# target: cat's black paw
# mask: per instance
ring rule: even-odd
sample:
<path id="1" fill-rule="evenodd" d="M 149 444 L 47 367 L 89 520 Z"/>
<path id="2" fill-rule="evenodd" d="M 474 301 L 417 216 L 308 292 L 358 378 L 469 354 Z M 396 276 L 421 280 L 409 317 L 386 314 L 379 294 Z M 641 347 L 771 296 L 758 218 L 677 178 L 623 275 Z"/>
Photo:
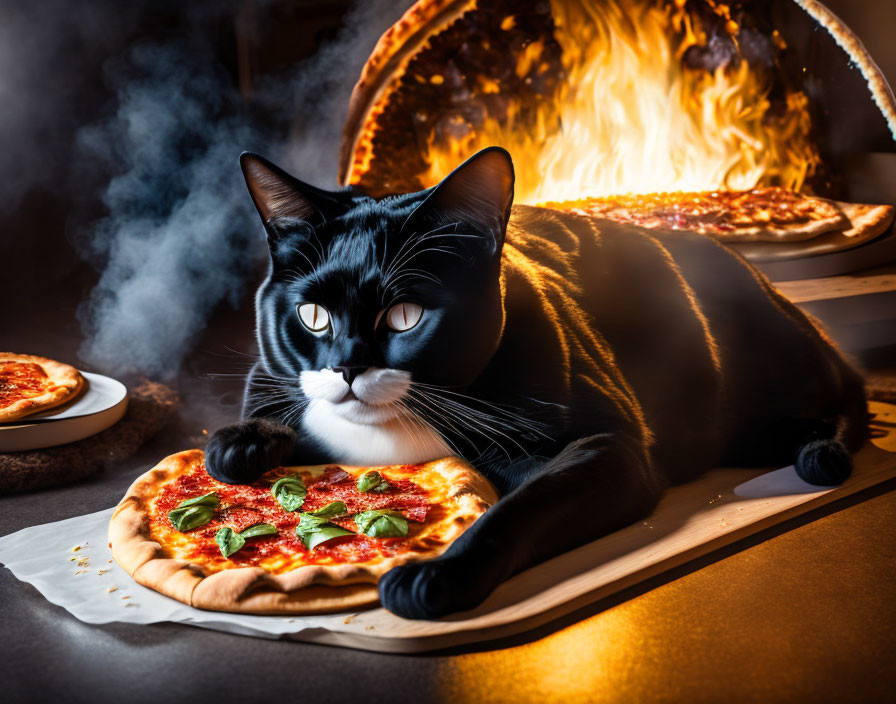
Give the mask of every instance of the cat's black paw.
<path id="1" fill-rule="evenodd" d="M 271 420 L 256 418 L 240 423 L 224 427 L 216 431 L 210 439 L 206 448 L 206 469 L 209 475 L 222 482 L 232 484 L 244 484 L 253 482 L 265 472 L 282 464 L 287 460 L 295 447 L 296 433 L 288 427 Z"/>
<path id="2" fill-rule="evenodd" d="M 395 614 L 410 619 L 432 619 L 476 607 L 486 598 L 494 585 L 486 585 L 483 580 L 455 560 L 442 558 L 430 561 L 405 565 L 391 569 L 378 582 L 380 600 L 385 608 Z"/>

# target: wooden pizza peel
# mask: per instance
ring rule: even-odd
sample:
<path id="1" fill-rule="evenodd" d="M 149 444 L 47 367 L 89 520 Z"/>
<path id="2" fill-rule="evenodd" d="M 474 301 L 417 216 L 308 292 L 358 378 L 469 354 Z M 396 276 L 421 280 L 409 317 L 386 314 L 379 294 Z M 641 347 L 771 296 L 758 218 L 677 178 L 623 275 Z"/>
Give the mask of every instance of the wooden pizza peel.
<path id="1" fill-rule="evenodd" d="M 806 512 L 896 477 L 896 405 L 871 402 L 869 407 L 874 416 L 871 439 L 856 456 L 853 474 L 840 488 L 818 488 L 800 482 L 792 468 L 778 470 L 716 469 L 697 481 L 670 489 L 650 518 L 523 572 L 500 586 L 479 609 L 436 621 L 404 620 L 380 608 L 347 615 L 337 628 L 314 630 L 290 636 L 300 640 L 375 651 L 413 653 L 484 642 L 519 634 L 551 622 L 647 579 Z"/>

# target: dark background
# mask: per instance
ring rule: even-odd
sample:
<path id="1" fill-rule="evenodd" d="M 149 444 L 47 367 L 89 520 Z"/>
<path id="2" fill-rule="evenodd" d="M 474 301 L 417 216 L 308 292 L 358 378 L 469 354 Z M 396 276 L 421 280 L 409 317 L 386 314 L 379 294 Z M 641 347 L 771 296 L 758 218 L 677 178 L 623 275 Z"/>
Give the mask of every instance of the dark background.
<path id="1" fill-rule="evenodd" d="M 406 0 L 380 0 L 344 35 L 352 3 L 345 0 L 230 2 L 134 2 L 125 9 L 110 0 L 87 0 L 74 6 L 61 0 L 46 0 L 30 10 L 6 1 L 17 23 L 6 23 L 9 34 L 1 58 L 19 79 L 0 83 L 2 101 L 0 172 L 0 348 L 14 336 L 19 349 L 79 362 L 83 368 L 126 376 L 137 370 L 121 361 L 136 352 L 106 343 L 102 353 L 90 353 L 83 344 L 102 333 L 95 302 L 128 280 L 126 271 L 96 289 L 111 261 L 109 242 L 150 210 L 161 220 L 173 213 L 184 194 L 163 187 L 196 158 L 190 151 L 216 145 L 223 152 L 210 161 L 216 170 L 202 182 L 225 181 L 227 188 L 208 193 L 232 209 L 231 227 L 181 252 L 181 259 L 209 256 L 215 251 L 232 250 L 214 261 L 228 281 L 156 298 L 157 306 L 176 308 L 178 300 L 200 300 L 197 317 L 185 319 L 191 330 L 184 350 L 143 368 L 156 378 L 174 379 L 184 370 L 190 374 L 243 372 L 248 362 L 233 351 L 252 352 L 251 295 L 264 267 L 264 244 L 238 175 L 236 158 L 243 149 L 258 150 L 279 160 L 301 177 L 325 185 L 335 186 L 336 148 L 348 93 L 374 40 L 410 3 Z M 109 121 L 130 106 L 124 101 L 130 82 L 138 86 L 144 67 L 133 67 L 135 49 L 174 47 L 179 53 L 173 65 L 190 77 L 172 84 L 189 89 L 210 84 L 215 100 L 198 100 L 203 123 L 191 123 L 195 134 L 158 157 L 157 174 L 124 163 L 131 143 L 114 144 L 101 153 L 84 145 L 98 134 L 100 143 L 119 141 L 124 128 Z M 896 3 L 871 0 L 833 0 L 826 4 L 855 29 L 887 76 L 896 77 Z M 171 290 L 191 287 L 190 269 L 175 269 L 160 282 Z M 143 190 L 130 197 L 115 197 L 116 180 L 136 179 Z M 156 113 L 178 112 L 178 95 L 172 90 L 172 98 L 155 106 Z M 325 154 L 309 161 L 306 145 L 320 141 Z M 235 115 L 240 126 L 204 137 Z M 335 54 L 314 65 L 322 47 L 335 47 Z M 358 45 L 354 58 L 338 47 Z M 116 207 L 131 218 L 115 221 Z M 150 163 L 154 151 L 137 156 Z"/>
<path id="2" fill-rule="evenodd" d="M 399 17 L 407 3 L 401 0 L 366 2 L 378 15 L 361 12 L 349 35 L 341 37 L 350 1 L 287 2 L 138 2 L 125 4 L 104 0 L 71 3 L 49 0 L 30 8 L 9 2 L 5 58 L 13 76 L 5 81 L 0 126 L 4 138 L 0 183 L 0 348 L 14 337 L 18 349 L 78 361 L 83 368 L 126 376 L 140 370 L 173 383 L 185 352 L 230 354 L 224 345 L 244 350 L 252 345 L 251 294 L 263 271 L 265 244 L 238 172 L 237 157 L 244 149 L 257 150 L 277 159 L 308 180 L 335 187 L 336 151 L 348 92 L 379 33 Z M 139 278 L 139 263 L 128 271 L 120 250 L 142 235 L 155 247 L 157 281 L 166 290 L 146 292 L 146 300 L 176 316 L 178 303 L 194 306 L 198 316 L 186 319 L 191 331 L 185 348 L 154 364 L 128 365 L 121 360 L 141 353 L 131 347 L 98 355 L 85 350 L 83 343 L 103 333 L 90 304 Z M 166 263 L 158 258 L 164 226 L 174 226 L 193 247 L 167 246 L 167 276 L 157 272 Z M 178 214 L 178 207 L 194 189 L 208 201 L 193 219 Z M 135 320 L 147 323 L 136 334 L 148 344 L 165 329 L 147 333 L 154 320 L 134 306 Z M 207 319 L 212 337 L 220 320 L 226 321 L 226 340 L 203 340 Z M 228 208 L 230 223 L 205 223 L 214 207 Z M 307 153 L 322 134 L 324 154 Z M 321 46 L 338 49 L 314 64 Z M 338 46 L 357 45 L 354 60 Z M 165 133 L 168 116 L 176 125 Z"/>
<path id="3" fill-rule="evenodd" d="M 91 627 L 78 621 L 0 569 L 0 632 L 7 647 L 0 665 L 0 683 L 7 701 L 101 701 L 113 697 L 135 701 L 241 701 L 312 698 L 318 701 L 555 701 L 884 700 L 894 680 L 885 661 L 894 650 L 893 569 L 896 547 L 890 539 L 895 511 L 891 492 L 879 489 L 759 536 L 647 583 L 521 640 L 495 644 L 489 652 L 403 657 L 238 637 L 176 625 Z M 361 63 L 347 51 L 325 51 L 341 38 L 366 50 L 400 13 L 402 2 L 377 2 L 344 33 L 351 3 L 345 2 L 71 2 L 14 3 L 0 2 L 0 299 L 0 348 L 44 354 L 100 371 L 115 371 L 79 356 L 94 323 L 83 307 L 116 254 L 102 237 L 113 202 L 135 217 L 168 218 L 180 196 L 177 173 L 143 171 L 126 161 L 129 145 L 152 141 L 164 125 L 125 124 L 139 139 L 129 141 L 118 118 L 137 119 L 128 85 L 141 85 L 133 51 L 176 47 L 175 59 L 148 74 L 176 79 L 186 92 L 158 105 L 157 114 L 194 105 L 197 115 L 180 114 L 190 139 L 173 147 L 176 158 L 195 166 L 213 147 L 231 145 L 204 182 L 223 182 L 208 192 L 244 200 L 235 159 L 244 147 L 275 155 L 302 177 L 325 184 L 335 178 L 335 153 L 343 106 Z M 176 263 L 171 266 L 184 287 L 201 281 L 216 286 L 187 353 L 153 375 L 180 389 L 183 409 L 169 428 L 134 457 L 72 487 L 0 498 L 0 534 L 105 508 L 116 502 L 136 474 L 167 453 L 203 442 L 203 432 L 238 416 L 240 377 L 252 360 L 252 289 L 263 270 L 263 245 L 251 210 L 235 204 L 217 249 L 233 246 L 242 264 L 224 258 L 225 282 Z M 832 0 L 827 4 L 856 30 L 891 81 L 896 78 L 896 3 L 876 0 Z M 122 196 L 113 179 L 135 176 L 153 189 Z M 145 159 L 165 163 L 170 145 L 162 144 Z M 195 248 L 186 250 L 199 262 L 207 253 Z M 869 362 L 893 362 L 887 351 Z M 283 88 L 304 88 L 302 97 Z M 128 284 L 126 271 L 115 284 Z"/>

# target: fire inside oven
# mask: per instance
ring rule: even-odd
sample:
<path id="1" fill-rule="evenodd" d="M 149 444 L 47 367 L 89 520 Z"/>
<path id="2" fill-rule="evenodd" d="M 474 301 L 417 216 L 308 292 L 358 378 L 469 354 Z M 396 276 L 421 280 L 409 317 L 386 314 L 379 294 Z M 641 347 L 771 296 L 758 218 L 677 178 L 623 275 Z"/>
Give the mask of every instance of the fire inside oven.
<path id="1" fill-rule="evenodd" d="M 617 211 L 629 204 L 667 204 L 674 210 L 680 201 L 718 200 L 721 193 L 758 191 L 770 202 L 792 192 L 842 199 L 853 197 L 844 160 L 856 154 L 891 149 L 896 123 L 893 94 L 855 36 L 815 0 L 756 1 L 724 4 L 716 0 L 555 0 L 520 4 L 506 0 L 421 0 L 379 41 L 353 93 L 343 147 L 340 179 L 376 196 L 430 187 L 479 148 L 501 144 L 513 155 L 516 172 L 515 202 L 607 213 L 608 197 Z M 860 243 L 842 238 L 829 249 L 846 248 Z M 774 206 L 752 216 L 775 220 Z M 806 41 L 806 33 L 821 30 L 822 36 Z"/>

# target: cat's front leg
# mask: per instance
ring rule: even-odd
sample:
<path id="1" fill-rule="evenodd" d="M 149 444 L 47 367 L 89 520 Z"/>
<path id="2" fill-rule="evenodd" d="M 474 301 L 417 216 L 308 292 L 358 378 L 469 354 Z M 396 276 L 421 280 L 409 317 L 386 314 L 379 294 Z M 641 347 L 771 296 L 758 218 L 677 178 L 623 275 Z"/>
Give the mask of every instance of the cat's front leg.
<path id="1" fill-rule="evenodd" d="M 600 434 L 572 442 L 557 456 L 537 467 L 530 467 L 529 477 L 490 509 L 438 559 L 394 568 L 380 579 L 379 585 L 380 599 L 387 609 L 405 618 L 433 618 L 476 607 L 503 581 L 515 573 L 607 534 L 649 514 L 662 492 L 664 485 L 649 467 L 643 448 L 634 438 L 626 435 Z"/>
<path id="2" fill-rule="evenodd" d="M 297 438 L 294 430 L 274 420 L 263 418 L 253 418 L 218 429 L 211 437 L 206 448 L 206 468 L 209 475 L 220 481 L 231 484 L 246 484 L 256 480 L 266 471 L 285 464 L 295 451 Z"/>

